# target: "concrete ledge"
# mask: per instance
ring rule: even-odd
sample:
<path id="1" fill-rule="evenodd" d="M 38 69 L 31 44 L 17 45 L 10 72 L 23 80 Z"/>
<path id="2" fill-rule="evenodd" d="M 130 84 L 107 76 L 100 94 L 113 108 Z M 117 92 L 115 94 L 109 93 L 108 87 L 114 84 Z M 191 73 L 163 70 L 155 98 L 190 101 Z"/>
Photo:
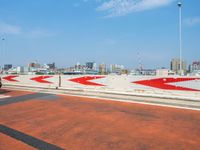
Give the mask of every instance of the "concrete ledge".
<path id="1" fill-rule="evenodd" d="M 80 88 L 65 88 L 59 87 L 51 88 L 36 86 L 32 87 L 28 86 L 22 86 L 8 85 L 4 85 L 4 87 L 9 87 L 23 89 L 35 89 L 41 91 L 52 90 L 61 91 L 76 92 L 93 93 L 98 94 L 96 93 L 108 94 L 123 95 L 144 97 L 160 98 L 165 99 L 170 99 L 192 101 L 200 101 L 200 97 L 190 95 L 188 96 L 176 95 L 173 93 L 171 93 L 167 94 L 163 92 L 164 93 L 156 93 L 145 91 L 141 93 L 142 92 L 129 92 L 123 91 L 99 90 L 86 89 Z"/>
<path id="2" fill-rule="evenodd" d="M 102 91 L 92 90 L 94 91 L 89 90 L 85 90 L 67 89 L 58 89 L 38 88 L 33 87 L 17 86 L 19 87 L 13 86 L 9 86 L 7 85 L 3 88 L 10 89 L 21 90 L 38 92 L 47 93 L 51 93 L 63 95 L 69 95 L 85 97 L 90 97 L 97 98 L 105 100 L 110 100 L 123 102 L 134 103 L 138 103 L 154 105 L 171 107 L 188 109 L 199 110 L 200 110 L 200 100 L 198 99 L 189 98 L 185 97 L 178 97 L 161 95 L 155 95 L 136 93 L 131 93 L 112 91 Z"/>

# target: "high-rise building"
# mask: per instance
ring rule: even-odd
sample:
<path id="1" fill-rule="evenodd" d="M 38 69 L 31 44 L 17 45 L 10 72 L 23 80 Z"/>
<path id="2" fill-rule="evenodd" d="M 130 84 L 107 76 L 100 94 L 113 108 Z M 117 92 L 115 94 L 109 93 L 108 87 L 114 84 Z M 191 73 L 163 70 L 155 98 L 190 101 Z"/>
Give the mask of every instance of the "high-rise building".
<path id="1" fill-rule="evenodd" d="M 106 64 L 102 63 L 103 64 L 99 64 L 99 73 L 103 75 L 105 75 L 107 73 Z"/>
<path id="2" fill-rule="evenodd" d="M 110 73 L 115 73 L 120 74 L 122 72 L 120 71 L 124 69 L 124 66 L 122 65 L 115 64 L 111 64 L 110 67 Z"/>
<path id="3" fill-rule="evenodd" d="M 170 68 L 173 72 L 177 74 L 181 74 L 180 69 L 180 59 L 175 58 L 171 60 L 171 63 Z M 181 63 L 182 67 L 182 70 L 184 74 L 187 72 L 187 68 L 186 61 L 182 61 L 182 65 Z"/>
<path id="4" fill-rule="evenodd" d="M 47 64 L 48 67 L 49 65 L 49 69 L 53 69 L 52 70 L 56 68 L 55 63 L 51 63 L 53 64 Z"/>
<path id="5" fill-rule="evenodd" d="M 86 67 L 84 66 L 86 65 L 81 65 L 78 61 L 74 67 L 74 70 L 79 71 L 85 72 L 84 71 Z"/>
<path id="6" fill-rule="evenodd" d="M 194 72 L 195 71 L 199 71 L 200 69 L 200 61 L 194 61 L 190 66 L 189 64 L 189 69 L 190 73 Z"/>
<path id="7" fill-rule="evenodd" d="M 96 63 L 94 62 L 86 62 L 86 69 L 91 70 L 96 70 Z"/>
<path id="8" fill-rule="evenodd" d="M 5 64 L 4 66 L 4 70 L 7 71 L 12 68 L 12 64 Z"/>

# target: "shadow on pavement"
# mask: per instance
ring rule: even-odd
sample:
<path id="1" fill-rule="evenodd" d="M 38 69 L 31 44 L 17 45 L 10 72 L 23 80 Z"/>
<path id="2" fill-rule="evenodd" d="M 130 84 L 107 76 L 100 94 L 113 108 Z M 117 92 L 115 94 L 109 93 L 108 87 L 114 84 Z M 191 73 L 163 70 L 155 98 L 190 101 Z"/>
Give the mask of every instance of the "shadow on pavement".
<path id="1" fill-rule="evenodd" d="M 11 92 L 11 91 L 3 89 L 0 89 L 0 94 L 5 94 Z"/>

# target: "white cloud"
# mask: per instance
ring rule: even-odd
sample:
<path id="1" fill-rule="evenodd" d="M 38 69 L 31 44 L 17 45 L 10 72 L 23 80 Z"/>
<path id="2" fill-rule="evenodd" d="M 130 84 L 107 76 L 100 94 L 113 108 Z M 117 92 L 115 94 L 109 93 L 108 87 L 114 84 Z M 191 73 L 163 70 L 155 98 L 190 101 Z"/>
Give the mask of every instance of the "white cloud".
<path id="1" fill-rule="evenodd" d="M 18 26 L 9 24 L 2 22 L 0 22 L 0 33 L 7 34 L 20 34 L 21 32 L 21 28 Z"/>
<path id="2" fill-rule="evenodd" d="M 192 18 L 188 18 L 184 19 L 183 23 L 184 21 L 184 25 L 185 23 L 187 26 L 191 26 L 200 25 L 200 17 L 194 17 Z"/>
<path id="3" fill-rule="evenodd" d="M 98 1 L 102 3 L 101 4 L 97 9 L 97 11 L 106 11 L 108 13 L 107 16 L 108 17 L 112 17 L 121 16 L 135 12 L 143 11 L 160 7 L 165 6 L 170 4 L 175 0 L 100 0 Z"/>
<path id="4" fill-rule="evenodd" d="M 3 22 L 0 22 L 0 34 L 7 34 L 18 35 L 31 38 L 38 38 L 51 37 L 55 35 L 56 33 L 51 32 L 40 28 L 28 30 L 24 30 L 19 26 L 14 25 Z"/>
<path id="5" fill-rule="evenodd" d="M 55 35 L 55 33 L 51 33 L 51 32 L 41 29 L 35 29 L 30 31 L 29 31 L 25 33 L 26 36 L 32 38 L 40 38 L 47 37 L 51 37 Z"/>

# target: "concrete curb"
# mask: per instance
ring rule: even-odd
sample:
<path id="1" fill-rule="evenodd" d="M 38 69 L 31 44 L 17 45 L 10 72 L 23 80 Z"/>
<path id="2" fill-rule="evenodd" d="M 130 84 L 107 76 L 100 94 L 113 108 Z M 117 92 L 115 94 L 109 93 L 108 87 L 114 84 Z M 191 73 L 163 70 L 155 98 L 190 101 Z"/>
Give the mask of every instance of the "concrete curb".
<path id="1" fill-rule="evenodd" d="M 104 100 L 108 100 L 124 102 L 133 103 L 145 104 L 152 105 L 168 107 L 179 108 L 183 109 L 200 110 L 200 101 L 198 100 L 188 99 L 186 98 L 182 99 L 173 97 L 173 98 L 149 96 L 149 95 L 134 94 L 120 93 L 113 92 L 91 91 L 86 90 L 64 89 L 56 89 L 40 88 L 26 87 L 4 86 L 4 88 L 9 89 L 21 90 L 45 93 L 51 93 L 61 95 L 68 95 L 84 97 L 96 98 Z"/>

